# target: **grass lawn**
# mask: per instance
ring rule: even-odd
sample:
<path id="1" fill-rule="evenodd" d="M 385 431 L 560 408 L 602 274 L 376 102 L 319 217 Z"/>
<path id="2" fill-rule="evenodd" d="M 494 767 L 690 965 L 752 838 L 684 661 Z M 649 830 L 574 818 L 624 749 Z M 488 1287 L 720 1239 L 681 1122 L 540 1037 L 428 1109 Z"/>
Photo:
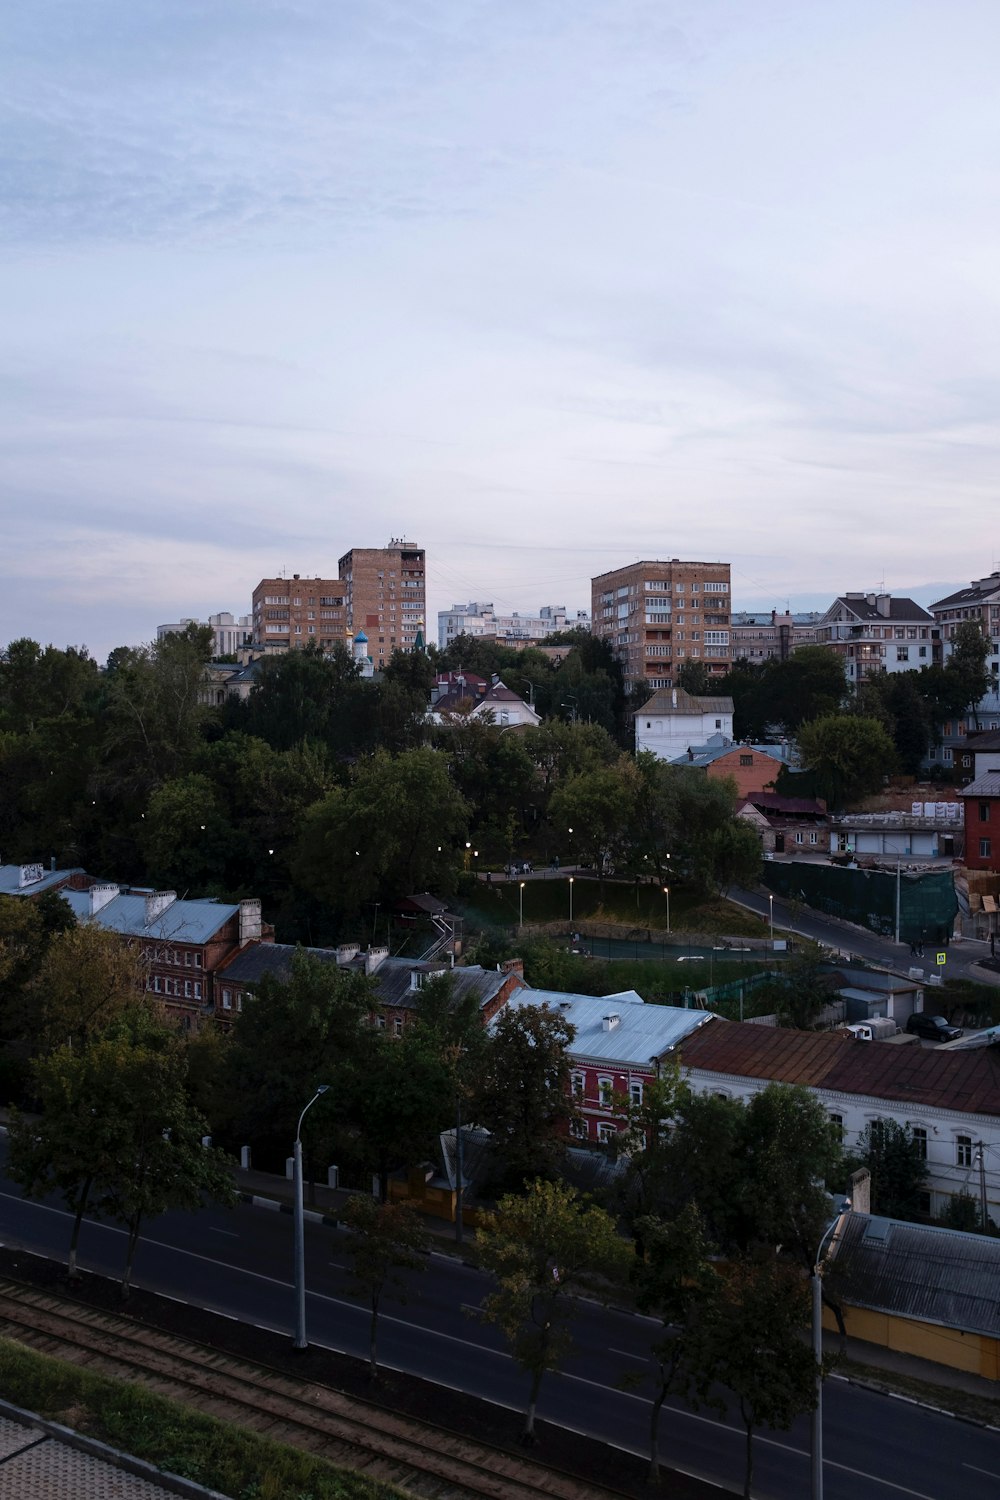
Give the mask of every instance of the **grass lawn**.
<path id="1" fill-rule="evenodd" d="M 490 927 L 517 926 L 523 901 L 524 924 L 570 921 L 570 877 L 549 875 L 542 879 L 526 879 L 522 890 L 518 881 L 467 882 L 457 903 L 471 919 Z M 666 931 L 666 899 L 660 886 L 606 880 L 602 893 L 600 880 L 574 875 L 572 887 L 572 921 L 600 921 L 662 931 Z M 721 898 L 701 898 L 679 886 L 670 888 L 670 931 L 694 931 L 732 935 L 764 935 L 765 925 L 759 917 Z"/>
<path id="2" fill-rule="evenodd" d="M 0 1391 L 8 1402 L 60 1422 L 131 1455 L 239 1500 L 400 1500 L 402 1491 L 335 1467 L 322 1460 L 248 1430 L 207 1417 L 136 1384 L 94 1375 L 69 1363 L 36 1352 L 8 1339 L 0 1339 Z"/>

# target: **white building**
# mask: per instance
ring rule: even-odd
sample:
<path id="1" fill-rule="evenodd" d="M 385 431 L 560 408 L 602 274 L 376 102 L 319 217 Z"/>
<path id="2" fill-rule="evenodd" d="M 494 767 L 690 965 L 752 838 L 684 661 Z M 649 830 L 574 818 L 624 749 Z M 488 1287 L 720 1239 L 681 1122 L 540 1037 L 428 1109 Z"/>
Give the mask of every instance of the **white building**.
<path id="1" fill-rule="evenodd" d="M 697 697 L 680 688 L 658 690 L 634 715 L 636 751 L 649 750 L 662 760 L 673 761 L 686 754 L 689 748 L 705 746 L 717 734 L 729 741 L 733 738 L 733 700 L 728 697 Z"/>
<path id="2" fill-rule="evenodd" d="M 816 625 L 816 643 L 828 647 L 841 657 L 848 683 L 855 686 L 879 671 L 898 672 L 918 670 L 940 660 L 940 630 L 931 614 L 909 598 L 893 598 L 889 593 L 848 593 L 837 598 Z"/>
<path id="3" fill-rule="evenodd" d="M 213 631 L 213 656 L 236 655 L 240 648 L 252 639 L 253 627 L 253 617 L 249 614 L 238 617 L 229 612 L 222 612 L 208 616 L 207 627 Z M 157 630 L 157 640 L 161 639 L 170 634 L 183 632 L 190 624 L 205 628 L 206 622 L 184 617 L 180 622 L 158 625 Z"/>
<path id="4" fill-rule="evenodd" d="M 949 655 L 955 631 L 961 623 L 975 623 L 990 640 L 992 649 L 986 664 L 995 678 L 1000 672 L 1000 572 L 995 572 L 983 579 L 971 581 L 969 586 L 931 605 L 930 610 L 940 629 L 945 661 Z"/>
<path id="5" fill-rule="evenodd" d="M 537 615 L 519 613 L 497 614 L 493 604 L 473 601 L 466 605 L 453 604 L 452 609 L 438 612 L 438 643 L 442 650 L 463 634 L 471 637 L 491 639 L 506 645 L 525 645 L 542 640 L 554 633 L 579 628 L 590 629 L 590 615 L 586 610 L 568 611 L 564 605 L 541 607 Z"/>

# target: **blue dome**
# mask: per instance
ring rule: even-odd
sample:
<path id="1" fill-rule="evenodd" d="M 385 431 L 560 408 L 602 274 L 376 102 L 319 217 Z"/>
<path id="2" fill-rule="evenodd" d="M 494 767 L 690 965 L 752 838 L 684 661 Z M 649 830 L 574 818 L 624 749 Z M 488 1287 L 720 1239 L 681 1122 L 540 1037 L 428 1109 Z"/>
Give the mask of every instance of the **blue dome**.
<path id="1" fill-rule="evenodd" d="M 355 643 L 359 642 L 363 642 L 367 644 L 368 638 L 363 630 L 359 630 L 354 638 Z"/>

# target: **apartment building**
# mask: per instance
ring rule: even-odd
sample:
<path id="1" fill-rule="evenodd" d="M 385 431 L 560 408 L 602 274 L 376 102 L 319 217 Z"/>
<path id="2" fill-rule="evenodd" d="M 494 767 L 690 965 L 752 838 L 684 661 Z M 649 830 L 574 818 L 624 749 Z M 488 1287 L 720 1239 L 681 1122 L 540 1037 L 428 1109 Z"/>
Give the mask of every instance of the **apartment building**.
<path id="1" fill-rule="evenodd" d="M 536 615 L 514 612 L 498 615 L 493 604 L 473 601 L 467 605 L 455 604 L 450 609 L 438 612 L 438 644 L 442 650 L 462 635 L 493 640 L 504 646 L 522 646 L 537 645 L 553 633 L 582 628 L 590 630 L 590 615 L 586 610 L 568 611 L 565 605 L 542 606 Z"/>
<path id="2" fill-rule="evenodd" d="M 950 652 L 950 644 L 958 625 L 969 622 L 978 624 L 983 634 L 991 640 L 992 649 L 986 665 L 995 678 L 1000 672 L 1000 572 L 995 571 L 984 579 L 971 581 L 969 586 L 931 605 L 930 611 L 939 628 L 945 660 Z"/>
<path id="3" fill-rule="evenodd" d="M 895 598 L 889 594 L 849 592 L 834 601 L 816 626 L 816 644 L 828 646 L 842 658 L 848 683 L 855 686 L 878 672 L 899 672 L 916 670 L 940 661 L 940 630 L 931 614 L 909 598 Z"/>
<path id="4" fill-rule="evenodd" d="M 390 658 L 394 650 L 412 650 L 422 634 L 426 617 L 426 575 L 424 550 L 401 538 L 395 538 L 384 548 L 353 548 L 339 559 L 339 586 L 344 598 L 348 628 L 352 633 L 363 629 L 368 639 L 368 653 L 376 669 Z"/>
<path id="5" fill-rule="evenodd" d="M 250 642 L 252 636 L 253 620 L 252 614 L 235 617 L 229 610 L 208 615 L 207 622 L 185 617 L 178 622 L 162 624 L 157 627 L 157 640 L 174 633 L 182 633 L 191 625 L 210 628 L 213 634 L 213 657 L 236 655 L 241 648 Z"/>
<path id="6" fill-rule="evenodd" d="M 329 650 L 337 640 L 345 643 L 348 623 L 344 587 L 340 580 L 323 579 L 318 576 L 305 577 L 296 572 L 290 579 L 285 577 L 262 579 L 254 590 L 252 602 L 253 640 L 256 648 L 268 655 L 281 653 L 312 643 Z"/>
<path id="7" fill-rule="evenodd" d="M 730 563 L 681 561 L 641 561 L 592 578 L 592 631 L 609 642 L 622 665 L 627 689 L 642 686 L 652 691 L 673 686 L 676 671 L 685 660 L 703 661 L 712 677 L 722 677 L 731 665 L 730 621 Z"/>
<path id="8" fill-rule="evenodd" d="M 757 664 L 773 659 L 785 662 L 800 645 L 815 644 L 817 624 L 821 617 L 819 611 L 796 614 L 773 611 L 767 612 L 733 612 L 731 617 L 730 638 L 732 660 L 744 660 Z"/>

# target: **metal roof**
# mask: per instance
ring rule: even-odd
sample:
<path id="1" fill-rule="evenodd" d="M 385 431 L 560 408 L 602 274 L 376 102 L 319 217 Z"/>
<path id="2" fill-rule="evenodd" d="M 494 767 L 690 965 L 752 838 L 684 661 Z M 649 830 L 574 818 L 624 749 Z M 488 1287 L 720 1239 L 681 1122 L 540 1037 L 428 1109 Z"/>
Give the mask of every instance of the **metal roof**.
<path id="1" fill-rule="evenodd" d="M 851 1304 L 921 1320 L 972 1333 L 1000 1336 L 1000 1242 L 992 1237 L 854 1213 L 846 1214 L 836 1254 L 829 1269 L 837 1291 Z"/>
<path id="2" fill-rule="evenodd" d="M 494 997 L 509 977 L 509 973 L 472 966 L 449 969 L 442 964 L 404 958 L 385 957 L 371 976 L 379 1004 L 399 1008 L 416 1008 L 419 1004 L 420 989 L 413 989 L 411 976 L 415 973 L 433 976 L 447 973 L 451 978 L 456 1002 L 474 993 L 482 1006 Z M 254 985 L 268 973 L 283 982 L 290 977 L 293 957 L 298 950 L 294 945 L 266 943 L 250 945 L 239 952 L 221 968 L 217 977 L 223 981 Z M 329 948 L 302 948 L 306 956 L 337 967 L 337 950 Z M 365 971 L 365 954 L 359 954 L 339 966 L 354 973 Z"/>
<path id="3" fill-rule="evenodd" d="M 573 1056 L 620 1063 L 626 1066 L 648 1067 L 651 1061 L 676 1047 L 681 1040 L 713 1018 L 703 1011 L 644 1003 L 634 991 L 602 997 L 523 988 L 508 1000 L 508 1008 L 543 1007 L 557 1013 L 574 1026 L 576 1034 L 569 1050 Z M 618 1014 L 618 1023 L 610 1030 L 604 1030 L 604 1016 Z"/>
<path id="4" fill-rule="evenodd" d="M 1000 772 L 989 772 L 968 784 L 957 792 L 957 797 L 1000 797 Z"/>
<path id="5" fill-rule="evenodd" d="M 24 885 L 20 884 L 23 865 L 19 864 L 0 864 L 0 894 L 9 895 L 32 895 L 40 893 L 59 885 L 73 875 L 85 873 L 81 867 L 75 867 L 71 869 L 51 870 L 46 869 L 40 879 Z"/>
<path id="6" fill-rule="evenodd" d="M 62 894 L 71 906 L 79 923 L 92 922 L 103 928 L 130 936 L 147 937 L 193 944 L 204 943 L 214 936 L 227 921 L 239 915 L 240 905 L 209 900 L 175 900 L 157 915 L 148 926 L 146 920 L 146 898 L 144 894 L 120 893 L 91 916 L 89 892 L 63 890 Z"/>
<path id="7" fill-rule="evenodd" d="M 714 1017 L 711 1024 L 684 1041 L 681 1058 L 685 1067 L 746 1078 L 819 1087 L 833 1091 L 988 1115 L 1000 1115 L 1000 1059 L 991 1048 L 945 1054 L 936 1049 L 875 1043 L 863 1045 L 830 1033 L 802 1032 L 786 1028 L 771 1028 Z"/>

